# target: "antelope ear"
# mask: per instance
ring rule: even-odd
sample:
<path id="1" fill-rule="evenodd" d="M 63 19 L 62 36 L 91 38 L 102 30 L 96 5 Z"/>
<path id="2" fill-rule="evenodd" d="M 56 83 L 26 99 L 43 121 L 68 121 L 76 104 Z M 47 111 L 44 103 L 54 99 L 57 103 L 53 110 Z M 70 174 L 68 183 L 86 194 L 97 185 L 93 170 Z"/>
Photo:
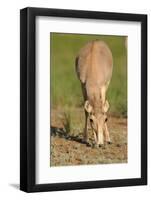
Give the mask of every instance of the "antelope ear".
<path id="1" fill-rule="evenodd" d="M 109 107 L 109 102 L 106 100 L 104 104 L 103 109 L 105 113 L 108 111 Z"/>
<path id="2" fill-rule="evenodd" d="M 92 111 L 92 107 L 89 102 L 90 101 L 86 100 L 84 106 L 85 110 L 89 113 L 93 112 Z"/>

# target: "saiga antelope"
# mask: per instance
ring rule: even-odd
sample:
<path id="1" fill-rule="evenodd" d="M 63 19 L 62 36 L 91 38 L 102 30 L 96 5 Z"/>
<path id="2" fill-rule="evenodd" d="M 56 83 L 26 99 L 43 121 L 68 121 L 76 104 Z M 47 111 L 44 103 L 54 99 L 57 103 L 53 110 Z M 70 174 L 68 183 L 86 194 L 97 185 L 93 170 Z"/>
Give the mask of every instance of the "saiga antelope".
<path id="1" fill-rule="evenodd" d="M 84 102 L 85 116 L 84 139 L 87 143 L 88 137 L 88 118 L 89 118 L 92 130 L 94 135 L 95 145 L 100 146 L 104 144 L 104 141 L 110 143 L 110 137 L 109 132 L 107 126 L 107 112 L 109 108 L 109 104 L 106 98 L 106 93 L 112 76 L 113 60 L 111 51 L 105 42 L 98 40 L 93 40 L 95 41 L 88 42 L 80 51 L 76 58 L 75 62 L 77 75 L 81 83 L 82 91 L 85 103 Z"/>

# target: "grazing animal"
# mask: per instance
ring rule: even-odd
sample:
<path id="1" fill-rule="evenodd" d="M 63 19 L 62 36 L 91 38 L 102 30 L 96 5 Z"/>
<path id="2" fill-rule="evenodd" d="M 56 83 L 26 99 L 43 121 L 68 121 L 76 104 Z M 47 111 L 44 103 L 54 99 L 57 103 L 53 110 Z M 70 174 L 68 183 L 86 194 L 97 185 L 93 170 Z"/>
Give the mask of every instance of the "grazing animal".
<path id="1" fill-rule="evenodd" d="M 97 147 L 103 145 L 105 140 L 107 143 L 111 143 L 109 132 L 107 126 L 107 116 L 106 114 L 109 108 L 109 104 L 106 98 L 106 92 L 110 82 L 112 76 L 113 60 L 111 51 L 105 42 L 98 40 L 93 40 L 95 41 L 88 42 L 80 51 L 76 58 L 75 63 L 77 75 L 81 83 L 82 91 L 85 103 L 84 102 L 85 116 L 84 139 L 87 143 L 88 139 L 88 118 L 89 118 L 91 126 L 94 136 L 95 144 Z"/>

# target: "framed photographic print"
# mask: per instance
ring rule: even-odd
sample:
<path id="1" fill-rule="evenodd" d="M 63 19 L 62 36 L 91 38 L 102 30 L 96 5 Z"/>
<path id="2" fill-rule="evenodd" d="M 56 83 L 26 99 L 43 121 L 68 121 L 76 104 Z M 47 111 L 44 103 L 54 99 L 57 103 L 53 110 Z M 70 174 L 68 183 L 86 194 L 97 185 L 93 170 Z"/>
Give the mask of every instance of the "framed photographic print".
<path id="1" fill-rule="evenodd" d="M 20 189 L 27 192 L 33 192 L 63 190 L 96 188 L 130 186 L 135 185 L 147 185 L 147 16 L 142 14 L 133 14 L 70 10 L 39 8 L 26 8 L 21 10 L 20 15 Z"/>

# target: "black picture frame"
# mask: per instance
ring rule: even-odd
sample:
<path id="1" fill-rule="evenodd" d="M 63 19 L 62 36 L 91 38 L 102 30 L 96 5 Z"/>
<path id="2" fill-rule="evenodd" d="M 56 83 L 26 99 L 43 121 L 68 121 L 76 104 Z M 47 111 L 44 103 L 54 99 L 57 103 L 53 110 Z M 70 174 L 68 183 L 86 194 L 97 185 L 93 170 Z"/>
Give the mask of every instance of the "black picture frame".
<path id="1" fill-rule="evenodd" d="M 50 9 L 46 8 L 35 8 L 29 7 L 20 10 L 20 190 L 27 192 L 37 192 L 48 191 L 67 190 L 82 189 L 97 188 L 114 187 L 143 185 L 147 185 L 147 15 L 139 14 L 114 13 L 108 12 L 100 12 L 77 10 Z M 35 147 L 36 143 L 35 142 L 36 133 L 35 124 L 35 115 L 36 107 L 35 109 L 36 96 L 35 92 L 36 84 L 36 78 L 35 71 L 36 73 L 35 56 L 35 20 L 37 16 L 46 16 L 76 18 L 90 19 L 113 20 L 122 21 L 137 22 L 141 23 L 141 88 L 141 156 L 141 178 L 124 179 L 116 180 L 105 180 L 81 182 L 60 183 L 44 184 L 36 184 L 35 180 L 36 178 L 36 169 L 35 156 L 36 152 Z"/>

